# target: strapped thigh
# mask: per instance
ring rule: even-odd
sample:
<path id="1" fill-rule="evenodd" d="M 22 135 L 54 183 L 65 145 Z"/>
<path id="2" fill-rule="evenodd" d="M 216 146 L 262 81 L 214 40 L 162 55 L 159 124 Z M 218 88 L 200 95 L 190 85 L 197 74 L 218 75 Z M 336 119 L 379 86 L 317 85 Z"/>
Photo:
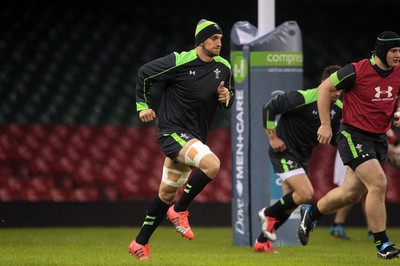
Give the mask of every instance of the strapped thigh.
<path id="1" fill-rule="evenodd" d="M 180 187 L 186 182 L 191 172 L 192 171 L 186 172 L 180 171 L 176 169 L 169 168 L 164 166 L 163 168 L 162 181 L 163 182 L 168 185 L 170 186 L 179 188 Z"/>
<path id="2" fill-rule="evenodd" d="M 185 154 L 185 155 L 184 159 L 186 164 L 191 166 L 195 166 L 199 169 L 200 162 L 203 157 L 209 154 L 213 154 L 209 147 L 201 142 L 202 141 L 198 141 L 190 145 Z"/>

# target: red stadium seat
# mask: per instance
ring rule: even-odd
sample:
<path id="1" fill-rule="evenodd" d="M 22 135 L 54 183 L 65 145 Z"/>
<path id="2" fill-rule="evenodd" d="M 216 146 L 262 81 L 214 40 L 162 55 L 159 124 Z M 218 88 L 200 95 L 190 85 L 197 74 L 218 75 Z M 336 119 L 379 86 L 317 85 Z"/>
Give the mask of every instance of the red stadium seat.
<path id="1" fill-rule="evenodd" d="M 19 197 L 18 192 L 10 188 L 6 187 L 0 187 L 0 202 L 6 202 L 15 201 L 19 200 Z"/>
<path id="2" fill-rule="evenodd" d="M 94 138 L 97 134 L 96 128 L 92 126 L 84 124 L 82 124 L 75 127 L 74 133 L 80 135 L 83 139 L 88 140 L 90 140 Z"/>
<path id="3" fill-rule="evenodd" d="M 313 151 L 312 155 L 309 161 L 310 173 L 310 180 L 312 184 L 315 189 L 315 192 L 312 201 L 317 200 L 324 196 L 328 192 L 336 186 L 333 183 L 333 172 L 335 159 L 337 148 L 331 145 L 320 144 L 315 147 Z M 324 160 L 319 159 L 324 157 Z"/>
<path id="4" fill-rule="evenodd" d="M 108 150 L 111 145 L 112 142 L 106 136 L 102 135 L 97 135 L 95 139 L 94 139 L 92 144 L 91 145 L 91 146 L 95 146 L 99 149 L 104 150 Z"/>
<path id="5" fill-rule="evenodd" d="M 41 193 L 47 193 L 50 188 L 55 187 L 55 181 L 54 179 L 43 176 L 33 176 L 28 180 L 27 185 L 27 187 L 29 187 L 33 188 L 37 191 Z"/>
<path id="6" fill-rule="evenodd" d="M 117 144 L 113 146 L 111 151 L 110 152 L 110 156 L 115 158 L 119 161 L 122 162 L 126 162 L 128 159 L 130 155 L 129 152 L 122 148 L 123 147 L 119 144 Z"/>
<path id="7" fill-rule="evenodd" d="M 71 159 L 68 155 L 64 154 L 54 163 L 54 170 L 55 174 L 60 175 L 58 176 L 63 176 L 67 174 L 70 174 L 74 172 L 78 164 L 78 161 Z"/>
<path id="8" fill-rule="evenodd" d="M 103 167 L 102 167 L 98 174 L 99 180 L 100 181 L 102 185 L 116 184 L 119 178 L 119 176 L 118 174 L 111 166 L 107 165 Z"/>
<path id="9" fill-rule="evenodd" d="M 46 161 L 52 164 L 58 159 L 58 153 L 53 147 L 46 143 L 47 144 L 42 145 L 38 152 L 37 151 L 38 156 L 40 156 Z"/>
<path id="10" fill-rule="evenodd" d="M 137 144 L 136 140 L 127 135 L 123 135 L 119 138 L 118 145 L 119 147 L 126 152 L 130 152 L 133 151 L 134 148 L 136 148 Z"/>
<path id="11" fill-rule="evenodd" d="M 69 191 L 74 188 L 75 184 L 71 174 L 66 174 L 62 176 L 56 176 L 56 183 L 55 187 L 59 187 Z"/>
<path id="12" fill-rule="evenodd" d="M 32 174 L 36 175 L 47 174 L 51 174 L 52 172 L 52 164 L 44 159 L 42 156 L 39 155 L 34 157 L 33 158 L 30 162 L 30 163 Z"/>
<path id="13" fill-rule="evenodd" d="M 30 161 L 33 157 L 33 153 L 26 144 L 20 144 L 17 148 L 16 152 L 16 156 L 17 160 L 22 161 Z"/>
<path id="14" fill-rule="evenodd" d="M 124 163 L 116 157 L 114 156 L 112 156 L 107 159 L 106 164 L 105 166 L 109 167 L 112 171 L 117 173 L 121 172 L 123 167 L 124 167 Z"/>
<path id="15" fill-rule="evenodd" d="M 57 134 L 53 132 L 54 133 L 50 133 L 49 138 L 48 136 L 47 142 L 52 148 L 59 151 L 64 149 L 65 143 L 65 142 L 60 135 Z"/>
<path id="16" fill-rule="evenodd" d="M 99 146 L 94 143 L 92 143 L 88 148 L 88 154 L 87 154 L 90 159 L 94 161 L 103 162 L 105 159 L 107 155 L 107 151 L 106 151 Z"/>
<path id="17" fill-rule="evenodd" d="M 26 187 L 20 191 L 20 199 L 23 201 L 34 202 L 46 200 L 42 194 L 34 188 L 30 187 Z"/>
<path id="18" fill-rule="evenodd" d="M 118 186 L 120 194 L 121 199 L 137 199 L 143 197 L 143 193 L 142 184 L 140 177 L 136 175 L 130 175 L 129 177 L 121 178 L 118 182 Z"/>
<path id="19" fill-rule="evenodd" d="M 103 193 L 105 200 L 110 201 L 118 201 L 120 197 L 119 192 L 119 190 L 117 186 L 113 185 L 109 186 L 107 186 L 103 189 Z"/>
<path id="20" fill-rule="evenodd" d="M 26 126 L 26 130 L 27 134 L 30 134 L 41 140 L 45 138 L 49 135 L 49 129 L 46 125 L 38 123 L 33 123 L 35 124 L 29 124 Z"/>
<path id="21" fill-rule="evenodd" d="M 48 195 L 47 197 L 49 201 L 58 202 L 62 202 L 69 201 L 70 199 L 70 190 L 63 188 L 53 187 L 48 190 Z"/>
<path id="22" fill-rule="evenodd" d="M 67 145 L 70 146 L 71 146 L 75 149 L 79 150 L 80 151 L 84 150 L 87 148 L 88 142 L 91 140 L 84 138 L 81 134 L 77 134 L 75 133 L 73 134 L 72 134 Z"/>
<path id="23" fill-rule="evenodd" d="M 97 173 L 96 172 L 94 163 L 87 161 L 83 161 L 76 169 L 76 170 L 73 174 L 73 178 L 76 184 L 79 186 L 87 185 L 91 185 L 95 184 L 96 178 Z"/>
<path id="24" fill-rule="evenodd" d="M 29 133 L 28 132 L 23 141 L 23 145 L 24 143 L 30 150 L 34 152 L 38 149 L 40 148 L 41 142 L 42 140 L 40 139 L 36 136 L 32 134 Z"/>
<path id="25" fill-rule="evenodd" d="M 71 200 L 76 201 L 82 202 L 91 201 L 98 201 L 102 199 L 102 195 L 99 189 L 95 187 L 80 187 L 72 191 L 71 196 Z"/>
<path id="26" fill-rule="evenodd" d="M 16 138 L 10 134 L 5 132 L 3 133 L 0 132 L 0 149 L 4 150 L 6 152 L 12 153 L 16 148 L 18 146 L 18 142 Z"/>
<path id="27" fill-rule="evenodd" d="M 63 124 L 57 124 L 52 127 L 52 132 L 59 136 L 59 137 L 65 141 L 68 139 L 71 134 L 73 130 L 70 126 Z"/>
<path id="28" fill-rule="evenodd" d="M 77 163 L 81 160 L 83 152 L 85 152 L 86 151 L 82 151 L 75 146 L 71 145 L 70 145 L 65 148 L 64 153 L 69 159 L 76 163 Z"/>
<path id="29" fill-rule="evenodd" d="M 4 125 L 4 130 L 16 139 L 19 140 L 23 139 L 25 134 L 25 127 L 23 124 L 11 123 L 12 124 L 8 124 Z"/>
<path id="30" fill-rule="evenodd" d="M 138 127 L 125 127 L 122 132 L 122 136 L 128 136 L 133 140 L 135 141 L 140 140 L 145 136 L 142 129 Z"/>
<path id="31" fill-rule="evenodd" d="M 26 187 L 26 179 L 15 176 L 7 176 L 3 181 L 2 187 L 10 188 L 11 189 L 17 192 L 21 191 L 22 189 L 22 188 Z"/>
<path id="32" fill-rule="evenodd" d="M 121 130 L 118 126 L 112 125 L 104 125 L 99 128 L 99 134 L 105 136 L 112 141 L 113 141 L 119 138 L 121 134 Z"/>

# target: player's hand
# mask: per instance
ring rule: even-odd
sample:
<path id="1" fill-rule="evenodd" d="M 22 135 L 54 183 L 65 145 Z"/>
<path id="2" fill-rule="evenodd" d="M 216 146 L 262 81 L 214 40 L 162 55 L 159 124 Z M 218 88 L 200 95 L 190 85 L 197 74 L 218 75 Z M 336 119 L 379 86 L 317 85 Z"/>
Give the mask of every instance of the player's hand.
<path id="1" fill-rule="evenodd" d="M 225 87 L 224 86 L 224 81 L 221 81 L 221 82 L 217 89 L 218 96 L 218 100 L 223 103 L 225 103 L 226 107 L 229 105 L 230 95 L 230 94 L 229 90 Z"/>
<path id="2" fill-rule="evenodd" d="M 145 109 L 147 110 L 143 110 L 139 112 L 139 117 L 142 122 L 148 122 L 153 121 L 156 117 L 156 113 L 152 110 L 154 109 Z"/>
<path id="3" fill-rule="evenodd" d="M 397 127 L 400 127 L 400 112 L 398 111 L 394 113 L 394 116 L 393 125 Z"/>
<path id="4" fill-rule="evenodd" d="M 282 151 L 286 150 L 286 146 L 284 142 L 280 138 L 276 137 L 277 138 L 270 139 L 270 145 L 272 149 L 276 152 L 284 152 Z"/>
<path id="5" fill-rule="evenodd" d="M 318 130 L 317 133 L 317 138 L 318 142 L 322 144 L 326 144 L 330 143 L 332 136 L 332 128 L 329 126 L 325 125 L 321 125 Z"/>

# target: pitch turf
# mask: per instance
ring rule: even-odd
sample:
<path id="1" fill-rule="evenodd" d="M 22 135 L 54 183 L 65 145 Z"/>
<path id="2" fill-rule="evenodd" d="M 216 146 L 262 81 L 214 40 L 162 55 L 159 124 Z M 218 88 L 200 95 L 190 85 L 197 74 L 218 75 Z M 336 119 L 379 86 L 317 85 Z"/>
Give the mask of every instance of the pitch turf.
<path id="1" fill-rule="evenodd" d="M 189 266 L 202 265 L 208 266 L 215 265 L 277 265 L 281 266 L 288 265 L 400 265 L 400 260 L 385 261 L 377 258 L 372 241 L 367 239 L 367 233 L 365 228 L 346 228 L 351 240 L 344 240 L 336 239 L 330 236 L 326 227 L 319 227 L 312 233 L 308 246 L 297 246 L 277 247 L 278 254 L 255 253 L 251 247 L 234 246 L 232 240 L 233 234 L 231 228 L 220 228 L 192 227 L 197 237 L 191 241 L 179 236 L 172 227 L 159 227 L 150 242 L 151 261 L 138 261 L 128 254 L 127 247 L 131 240 L 138 233 L 139 228 L 113 227 L 97 228 L 0 228 L 0 265 L 64 265 L 68 266 L 79 265 L 158 265 Z M 400 244 L 400 228 L 389 228 L 388 232 L 392 242 Z"/>

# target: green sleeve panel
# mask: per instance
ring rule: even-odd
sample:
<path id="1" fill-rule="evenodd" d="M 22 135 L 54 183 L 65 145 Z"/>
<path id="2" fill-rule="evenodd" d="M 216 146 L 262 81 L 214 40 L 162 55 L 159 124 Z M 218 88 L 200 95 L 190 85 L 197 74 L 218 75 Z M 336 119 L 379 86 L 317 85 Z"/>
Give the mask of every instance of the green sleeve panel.
<path id="1" fill-rule="evenodd" d="M 313 88 L 315 89 L 303 90 L 298 90 L 298 91 L 302 96 L 303 94 L 304 100 L 304 104 L 308 104 L 317 100 L 317 88 Z"/>

